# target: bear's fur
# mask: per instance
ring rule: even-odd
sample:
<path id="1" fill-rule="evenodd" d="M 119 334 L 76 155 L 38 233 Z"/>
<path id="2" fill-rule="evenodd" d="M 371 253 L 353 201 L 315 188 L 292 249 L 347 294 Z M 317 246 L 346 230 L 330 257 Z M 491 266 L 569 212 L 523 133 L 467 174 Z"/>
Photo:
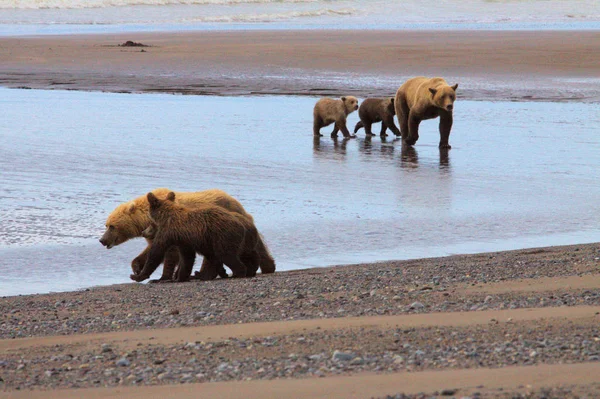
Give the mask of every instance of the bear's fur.
<path id="1" fill-rule="evenodd" d="M 370 136 L 374 135 L 371 129 L 371 125 L 374 123 L 381 122 L 381 128 L 380 137 L 387 137 L 386 130 L 389 128 L 396 136 L 400 136 L 401 134 L 394 122 L 395 109 L 394 104 L 394 98 L 368 98 L 361 102 L 358 113 L 360 120 L 355 126 L 354 133 L 356 134 L 363 126 L 367 135 Z"/>
<path id="2" fill-rule="evenodd" d="M 158 230 L 155 223 L 150 223 L 149 227 L 144 230 L 141 235 L 146 239 L 151 242 L 155 239 L 156 234 Z M 222 278 L 227 278 L 228 276 L 226 271 L 222 264 L 214 264 L 216 267 L 216 271 L 218 275 Z M 179 279 L 179 268 L 177 267 L 173 273 L 173 277 L 177 282 Z M 142 265 L 139 269 L 134 271 L 135 274 L 140 272 L 144 265 Z M 184 277 L 182 274 L 181 278 L 184 279 Z M 206 265 L 205 269 L 209 268 Z M 196 272 L 199 274 L 201 272 Z M 176 253 L 179 254 L 179 252 Z"/>
<path id="3" fill-rule="evenodd" d="M 206 204 L 191 208 L 175 203 L 176 193 L 170 192 L 164 200 L 158 199 L 151 191 L 147 196 L 150 217 L 157 228 L 144 268 L 137 274 L 131 274 L 131 279 L 138 282 L 147 279 L 161 263 L 168 249 L 175 246 L 179 249 L 180 257 L 178 276 L 190 276 L 196 252 L 213 261 L 219 263 L 224 263 L 233 271 L 233 277 L 245 277 L 256 273 L 260 259 L 257 249 L 259 237 L 252 219 L 239 213 L 229 211 L 219 206 Z M 240 260 L 241 253 L 252 254 L 251 260 L 246 264 Z"/>
<path id="4" fill-rule="evenodd" d="M 149 212 L 149 206 L 146 195 L 135 198 L 131 201 L 121 204 L 108 216 L 106 223 L 106 230 L 100 240 L 101 244 L 109 249 L 133 238 L 140 237 L 142 233 L 151 223 Z M 212 204 L 220 206 L 233 212 L 237 212 L 252 218 L 245 210 L 239 201 L 222 190 L 211 189 L 198 192 L 176 192 L 178 202 L 191 208 L 205 204 Z M 175 269 L 179 261 L 179 251 L 175 248 L 167 251 L 161 280 L 168 281 L 173 279 Z M 259 251 L 261 259 L 260 264 L 262 273 L 273 273 L 275 269 L 275 263 L 262 238 L 259 237 Z M 139 272 L 144 265 L 152 242 L 148 240 L 148 245 L 132 262 L 131 266 L 134 273 Z M 205 280 L 216 278 L 218 269 L 214 268 L 205 260 L 199 273 L 197 272 L 196 277 Z M 159 198 L 165 198 L 171 190 L 164 188 L 158 188 L 151 192 Z"/>
<path id="5" fill-rule="evenodd" d="M 314 136 L 323 136 L 320 133 L 320 129 L 333 123 L 335 123 L 335 127 L 330 136 L 334 138 L 337 137 L 337 133 L 341 130 L 345 138 L 353 137 L 347 129 L 346 120 L 348 115 L 358 109 L 358 101 L 356 97 L 350 96 L 344 96 L 339 99 L 323 98 L 321 99 L 315 104 L 313 112 L 313 132 Z"/>
<path id="6" fill-rule="evenodd" d="M 407 145 L 414 145 L 419 137 L 418 129 L 421 121 L 441 117 L 439 126 L 440 136 L 439 149 L 450 149 L 449 137 L 453 121 L 453 109 L 458 83 L 452 86 L 448 85 L 444 79 L 438 78 L 415 77 L 408 80 L 398 89 L 395 98 L 395 107 L 403 140 Z"/>

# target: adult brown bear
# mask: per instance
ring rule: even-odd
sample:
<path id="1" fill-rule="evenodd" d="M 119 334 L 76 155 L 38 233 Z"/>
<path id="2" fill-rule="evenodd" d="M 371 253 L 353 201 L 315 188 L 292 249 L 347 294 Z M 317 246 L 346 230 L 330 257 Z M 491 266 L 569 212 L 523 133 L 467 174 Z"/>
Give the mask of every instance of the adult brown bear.
<path id="1" fill-rule="evenodd" d="M 439 149 L 450 149 L 449 138 L 453 120 L 453 109 L 458 83 L 450 87 L 443 78 L 416 77 L 406 81 L 397 91 L 395 98 L 395 108 L 398 118 L 403 141 L 409 145 L 414 145 L 419 137 L 419 125 L 421 121 L 441 117 L 439 126 L 440 136 Z"/>

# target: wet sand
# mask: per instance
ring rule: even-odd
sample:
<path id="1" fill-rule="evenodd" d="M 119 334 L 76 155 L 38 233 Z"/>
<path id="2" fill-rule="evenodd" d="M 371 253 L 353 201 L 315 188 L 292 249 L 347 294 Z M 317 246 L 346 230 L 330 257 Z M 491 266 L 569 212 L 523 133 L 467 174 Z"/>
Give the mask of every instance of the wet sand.
<path id="1" fill-rule="evenodd" d="M 600 390 L 596 380 L 600 350 L 600 274 L 600 244 L 581 245 L 346 266 L 277 273 L 252 279 L 148 285 L 130 284 L 94 288 L 85 291 L 4 298 L 1 303 L 0 381 L 5 398 L 134 397 L 168 395 L 174 397 L 280 398 L 292 392 L 297 398 L 332 397 L 370 398 L 406 393 L 418 398 L 454 391 L 459 396 L 493 397 L 526 394 L 558 398 L 577 393 L 595 396 Z"/>
<path id="2" fill-rule="evenodd" d="M 405 78 L 416 75 L 436 75 L 461 83 L 460 96 L 471 99 L 507 99 L 598 100 L 600 53 L 600 34 L 596 31 L 445 31 L 302 30 L 298 31 L 264 31 L 114 34 L 0 38 L 0 84 L 5 86 L 59 89 L 95 90 L 119 92 L 164 92 L 220 95 L 267 94 L 333 95 L 342 93 L 362 96 L 391 95 Z M 144 43 L 152 47 L 118 47 L 127 40 Z"/>

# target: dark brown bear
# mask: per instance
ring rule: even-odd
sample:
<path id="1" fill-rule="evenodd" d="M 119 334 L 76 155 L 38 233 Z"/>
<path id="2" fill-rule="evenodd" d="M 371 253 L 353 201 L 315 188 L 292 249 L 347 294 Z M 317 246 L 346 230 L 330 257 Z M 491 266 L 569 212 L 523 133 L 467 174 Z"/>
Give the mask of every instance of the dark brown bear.
<path id="1" fill-rule="evenodd" d="M 380 137 L 387 137 L 386 131 L 388 128 L 397 136 L 401 135 L 400 131 L 396 126 L 394 122 L 395 109 L 394 104 L 394 98 L 369 98 L 364 100 L 361 104 L 358 112 L 360 120 L 355 126 L 354 133 L 356 134 L 363 126 L 367 135 L 370 136 L 374 135 L 371 129 L 371 125 L 374 123 L 381 122 L 381 128 Z"/>
<path id="2" fill-rule="evenodd" d="M 151 223 L 146 229 L 142 231 L 141 235 L 150 242 L 154 241 L 158 229 L 154 223 Z M 212 262 L 203 263 L 206 273 L 208 268 L 212 268 L 210 267 L 216 266 L 217 268 L 216 273 L 222 278 L 227 278 L 228 274 L 222 264 L 217 265 Z M 179 277 L 179 270 L 177 265 L 172 275 L 175 280 L 179 280 L 180 278 L 184 280 L 187 278 L 183 276 Z M 187 277 L 193 279 L 203 279 L 200 277 L 201 273 L 196 271 L 196 275 L 192 277 L 188 276 Z M 179 253 L 177 250 L 177 259 L 179 259 Z M 144 265 L 138 269 L 141 270 Z"/>
<path id="3" fill-rule="evenodd" d="M 143 269 L 138 273 L 130 276 L 133 281 L 142 281 L 150 277 L 162 261 L 167 250 L 174 246 L 179 249 L 180 257 L 178 268 L 178 280 L 183 281 L 189 277 L 195 260 L 195 254 L 199 253 L 209 260 L 211 265 L 225 264 L 233 271 L 233 277 L 243 277 L 255 275 L 259 266 L 260 256 L 257 250 L 259 236 L 252 220 L 245 216 L 226 210 L 221 207 L 208 204 L 191 209 L 175 203 L 175 193 L 170 192 L 165 200 L 158 199 L 151 191 L 147 196 L 150 209 L 149 214 L 157 229 L 148 257 Z M 241 259 L 241 254 L 246 254 L 244 263 Z"/>

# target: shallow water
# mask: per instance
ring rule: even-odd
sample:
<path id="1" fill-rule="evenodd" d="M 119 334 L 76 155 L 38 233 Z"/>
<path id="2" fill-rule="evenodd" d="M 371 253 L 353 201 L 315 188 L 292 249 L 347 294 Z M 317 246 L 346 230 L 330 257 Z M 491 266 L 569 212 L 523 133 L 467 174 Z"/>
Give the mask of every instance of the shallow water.
<path id="1" fill-rule="evenodd" d="M 403 150 L 399 140 L 365 139 L 363 130 L 356 139 L 334 141 L 328 137 L 329 127 L 322 129 L 325 136 L 315 143 L 312 136 L 312 108 L 316 98 L 298 97 L 218 97 L 120 94 L 0 89 L 0 172 L 0 295 L 69 290 L 88 286 L 128 281 L 130 260 L 146 245 L 141 238 L 106 251 L 98 242 L 107 215 L 117 205 L 162 185 L 182 192 L 218 187 L 237 197 L 254 216 L 273 253 L 280 270 L 391 259 L 401 259 L 538 246 L 600 241 L 600 115 L 597 104 L 578 103 L 457 101 L 450 152 L 439 152 L 436 120 L 421 123 L 421 138 L 413 150 Z M 348 117 L 351 128 L 359 120 L 356 112 Z"/>
<path id="2" fill-rule="evenodd" d="M 223 29 L 287 29 L 291 28 L 402 29 L 600 29 L 599 0 L 581 0 L 577 1 L 559 0 L 405 0 L 401 1 L 393 0 L 2 0 L 0 4 L 0 35 L 111 32 L 119 31 L 134 32 L 142 30 Z"/>

